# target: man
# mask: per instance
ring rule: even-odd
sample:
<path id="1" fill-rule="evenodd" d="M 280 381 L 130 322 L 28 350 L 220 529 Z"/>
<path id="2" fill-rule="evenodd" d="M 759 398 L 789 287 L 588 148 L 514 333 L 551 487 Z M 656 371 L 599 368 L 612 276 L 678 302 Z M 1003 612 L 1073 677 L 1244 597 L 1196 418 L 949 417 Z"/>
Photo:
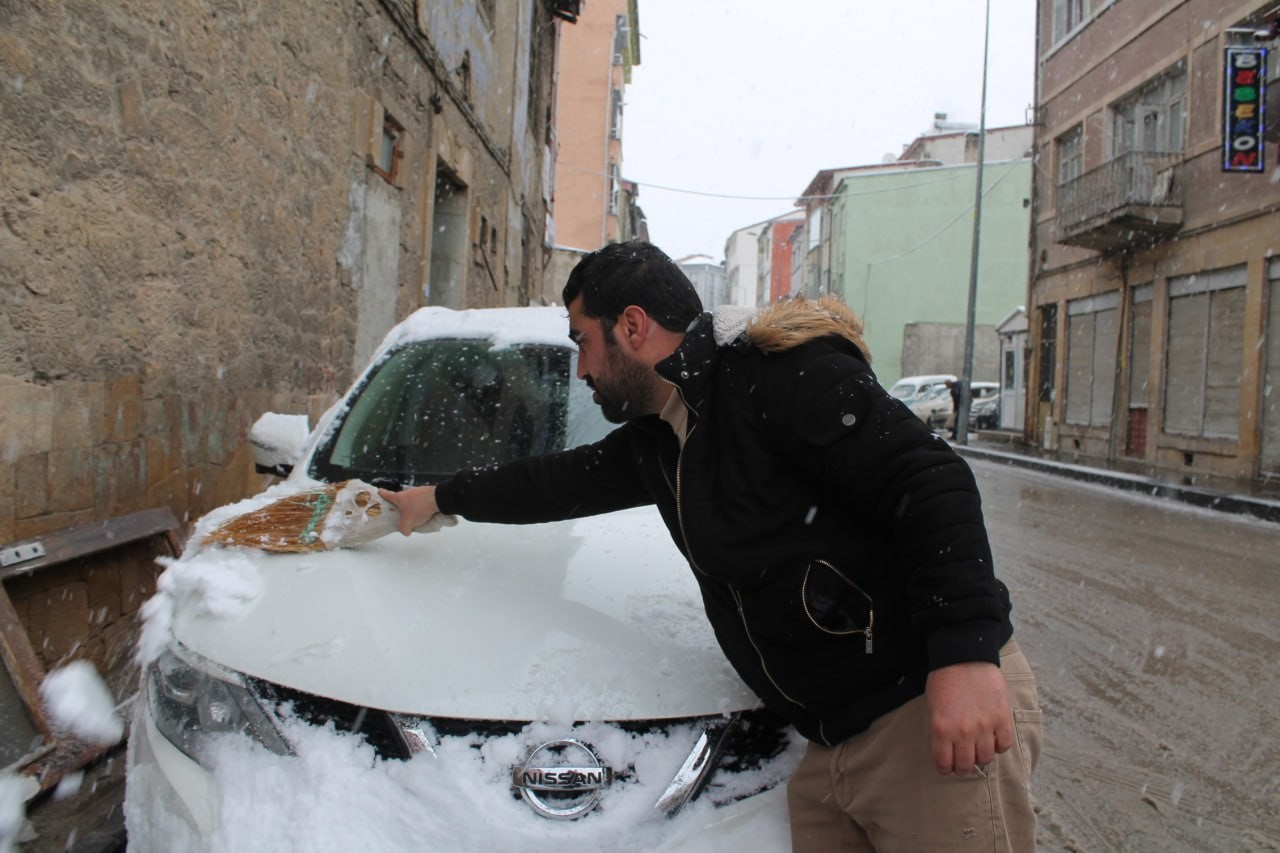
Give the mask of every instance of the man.
<path id="1" fill-rule="evenodd" d="M 959 422 L 959 416 L 962 392 L 962 386 L 958 380 L 946 380 L 945 385 L 948 390 L 952 405 L 951 413 L 946 422 L 946 427 L 950 438 L 955 439 Z"/>
<path id="2" fill-rule="evenodd" d="M 1007 589 L 995 578 L 976 485 L 965 462 L 877 383 L 867 361 L 857 319 L 837 300 L 783 302 L 755 317 L 704 314 L 690 282 L 668 257 L 648 243 L 610 245 L 583 258 L 564 287 L 571 338 L 579 347 L 578 376 L 587 382 L 606 416 L 623 425 L 595 445 L 457 475 L 441 484 L 382 495 L 398 506 L 405 534 L 441 511 L 479 521 L 522 523 L 571 518 L 654 502 L 699 582 L 708 616 L 727 658 L 768 707 L 787 717 L 811 743 L 787 790 L 794 850 L 1034 850 L 1034 821 L 1027 784 L 1039 750 L 1039 713 L 1031 670 L 1013 642 Z"/>

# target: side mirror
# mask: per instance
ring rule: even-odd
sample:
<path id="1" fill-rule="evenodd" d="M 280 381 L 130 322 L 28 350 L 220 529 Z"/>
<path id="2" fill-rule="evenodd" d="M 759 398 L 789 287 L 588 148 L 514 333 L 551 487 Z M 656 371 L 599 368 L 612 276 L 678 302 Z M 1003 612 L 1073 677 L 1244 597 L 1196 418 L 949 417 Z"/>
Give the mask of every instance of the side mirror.
<path id="1" fill-rule="evenodd" d="M 251 427 L 248 436 L 256 471 L 260 473 L 286 477 L 300 458 L 310 433 L 309 418 L 305 415 L 287 415 L 275 413 L 265 413 Z"/>

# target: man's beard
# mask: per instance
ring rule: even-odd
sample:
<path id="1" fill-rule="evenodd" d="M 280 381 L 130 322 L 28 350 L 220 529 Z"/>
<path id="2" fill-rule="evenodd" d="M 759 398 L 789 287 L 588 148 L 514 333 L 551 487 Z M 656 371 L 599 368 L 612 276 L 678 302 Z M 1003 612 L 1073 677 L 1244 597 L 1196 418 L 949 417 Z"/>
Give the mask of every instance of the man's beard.
<path id="1" fill-rule="evenodd" d="M 652 382 L 651 369 L 622 355 L 616 344 L 608 344 L 606 350 L 610 376 L 603 381 L 593 376 L 591 385 L 604 418 L 612 423 L 621 423 L 647 414 L 647 403 L 651 394 Z"/>

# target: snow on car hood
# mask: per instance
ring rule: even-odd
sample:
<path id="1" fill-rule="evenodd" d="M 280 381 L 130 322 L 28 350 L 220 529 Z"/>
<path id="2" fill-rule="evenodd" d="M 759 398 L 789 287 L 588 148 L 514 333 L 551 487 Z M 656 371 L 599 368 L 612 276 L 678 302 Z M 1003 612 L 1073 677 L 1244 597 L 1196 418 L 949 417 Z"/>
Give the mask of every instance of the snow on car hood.
<path id="1" fill-rule="evenodd" d="M 217 583 L 205 583 L 208 594 L 170 596 L 173 605 L 165 619 L 179 643 L 225 667 L 303 691 L 395 712 L 477 719 L 570 721 L 661 718 L 718 713 L 759 704 L 726 663 L 705 617 L 694 579 L 652 506 L 591 518 L 541 525 L 496 525 L 465 522 L 430 535 L 389 536 L 358 548 L 307 554 L 269 554 L 243 549 L 208 548 L 168 568 L 198 578 L 202 572 L 232 575 L 231 605 Z"/>

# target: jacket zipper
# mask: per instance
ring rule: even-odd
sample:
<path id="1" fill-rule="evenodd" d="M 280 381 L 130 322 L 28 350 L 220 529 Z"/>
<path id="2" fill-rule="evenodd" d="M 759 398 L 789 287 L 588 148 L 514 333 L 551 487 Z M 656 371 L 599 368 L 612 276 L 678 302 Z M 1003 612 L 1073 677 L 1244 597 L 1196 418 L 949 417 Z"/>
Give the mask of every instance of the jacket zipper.
<path id="1" fill-rule="evenodd" d="M 738 591 L 731 588 L 730 591 L 734 598 L 745 633 L 752 647 L 756 653 L 762 670 L 775 689 L 786 699 L 804 710 L 808 710 L 805 705 L 788 694 L 773 677 L 751 633 Z"/>
<path id="2" fill-rule="evenodd" d="M 682 465 L 684 448 L 697 426 L 696 419 L 687 431 L 684 442 L 680 444 L 676 467 L 675 499 L 678 523 L 690 564 L 694 570 L 705 577 L 710 577 L 705 571 L 701 570 L 693 556 L 683 521 L 681 493 L 682 479 Z M 804 710 L 808 710 L 806 706 L 792 697 L 779 685 L 770 672 L 763 656 L 751 633 L 738 591 L 727 584 L 723 584 L 732 595 L 747 638 L 757 656 L 763 673 L 780 695 Z M 680 388 L 677 384 L 675 388 L 687 410 L 689 407 Z"/>
<path id="3" fill-rule="evenodd" d="M 869 604 L 868 613 L 868 625 L 864 628 L 841 632 L 827 631 L 833 634 L 863 634 L 865 638 L 865 654 L 870 655 L 873 651 L 874 601 L 859 585 L 850 580 L 838 569 L 828 561 L 820 559 L 813 561 L 828 568 L 843 580 L 853 589 L 866 598 Z M 809 611 L 805 589 L 808 581 L 808 573 L 802 586 L 801 602 L 809 619 L 817 626 L 818 622 Z"/>

